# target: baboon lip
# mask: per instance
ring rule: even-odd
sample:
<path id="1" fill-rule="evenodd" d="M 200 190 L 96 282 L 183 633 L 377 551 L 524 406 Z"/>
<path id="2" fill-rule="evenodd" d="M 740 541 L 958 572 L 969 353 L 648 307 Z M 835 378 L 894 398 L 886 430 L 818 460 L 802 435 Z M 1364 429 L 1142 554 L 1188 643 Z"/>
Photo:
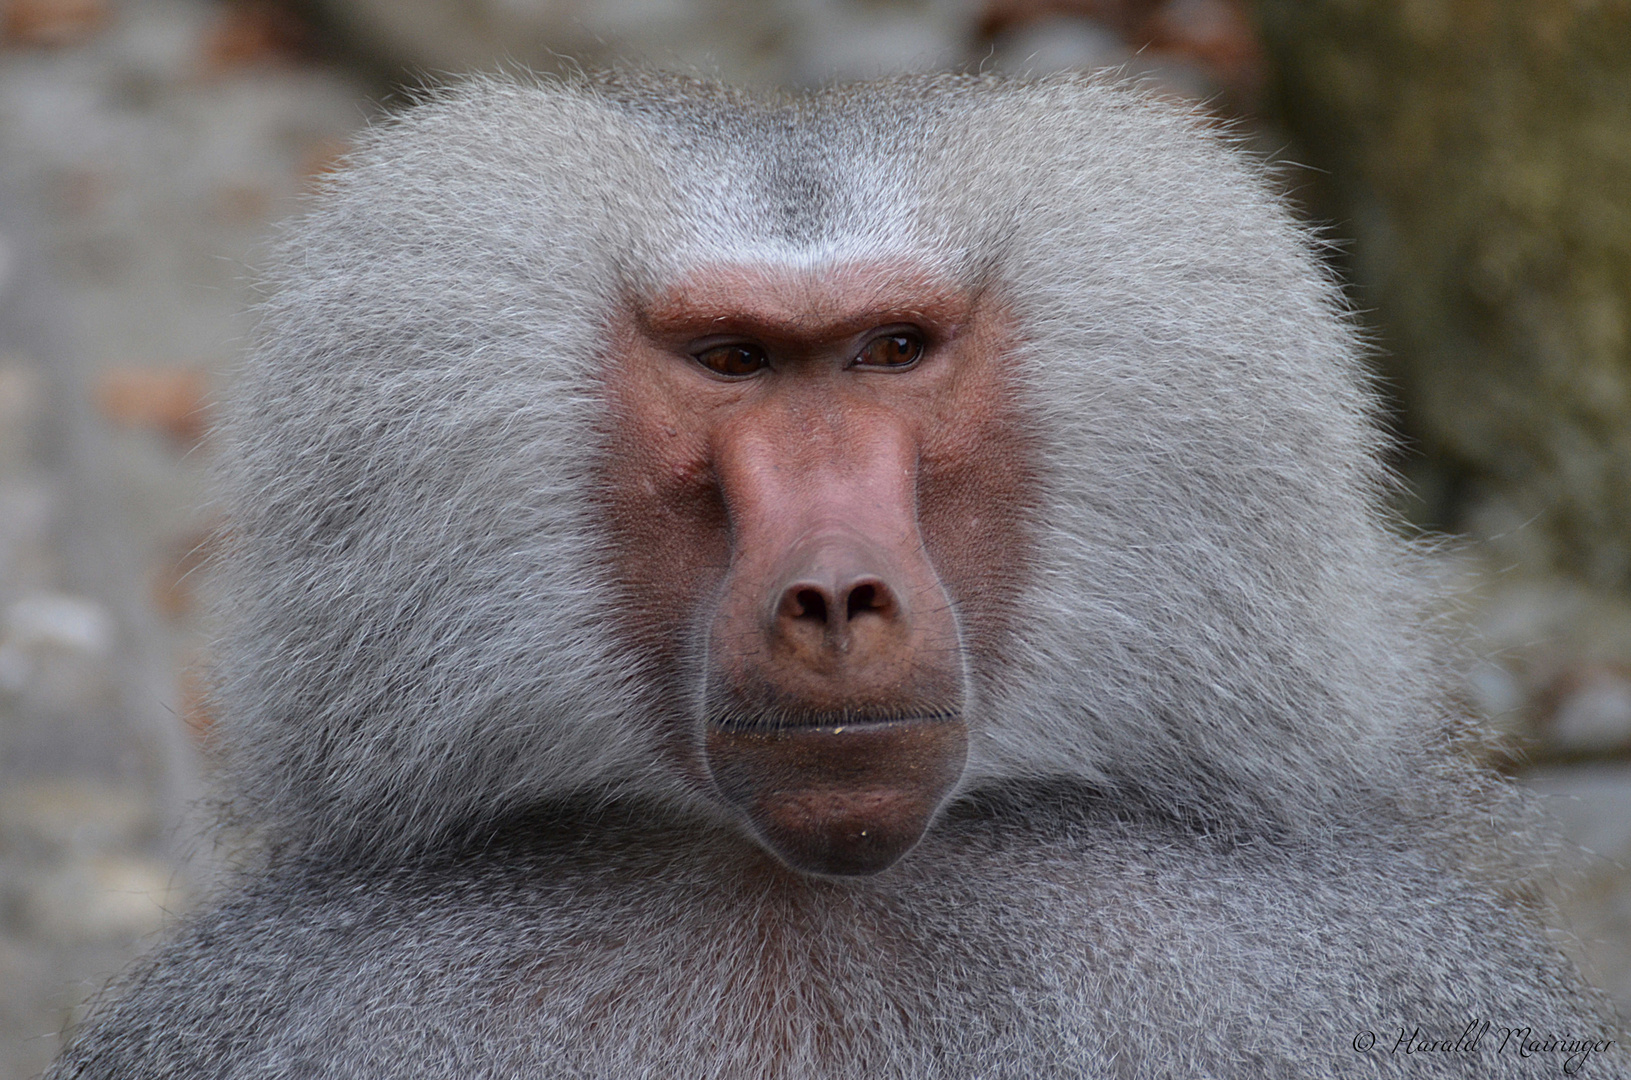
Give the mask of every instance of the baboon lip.
<path id="1" fill-rule="evenodd" d="M 709 730 L 733 734 L 771 734 L 784 731 L 821 731 L 837 735 L 849 732 L 875 731 L 893 726 L 903 727 L 924 724 L 962 723 L 961 713 L 955 710 L 942 710 L 909 714 L 841 710 L 835 711 L 787 712 L 773 711 L 752 715 L 721 715 L 710 717 L 707 723 Z"/>
<path id="2" fill-rule="evenodd" d="M 945 718 L 884 719 L 775 728 L 732 729 L 709 725 L 704 754 L 718 792 L 742 814 L 759 841 L 790 866 L 811 873 L 844 876 L 877 873 L 897 861 L 917 843 L 963 772 L 967 751 L 967 725 L 956 715 Z"/>

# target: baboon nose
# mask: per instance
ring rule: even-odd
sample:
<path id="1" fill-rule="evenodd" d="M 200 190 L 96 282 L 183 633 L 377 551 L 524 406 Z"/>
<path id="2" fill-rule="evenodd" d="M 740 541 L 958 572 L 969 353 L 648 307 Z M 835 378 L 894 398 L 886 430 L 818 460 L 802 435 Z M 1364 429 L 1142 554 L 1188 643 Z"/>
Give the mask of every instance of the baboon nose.
<path id="1" fill-rule="evenodd" d="M 792 550 L 773 575 L 761 601 L 763 657 L 754 662 L 760 672 L 777 683 L 783 696 L 808 702 L 831 699 L 846 707 L 862 700 L 881 700 L 896 693 L 920 666 L 931 665 L 929 638 L 945 627 L 919 608 L 915 599 L 939 584 L 920 585 L 907 568 L 899 567 L 890 546 L 836 529 L 809 537 Z"/>

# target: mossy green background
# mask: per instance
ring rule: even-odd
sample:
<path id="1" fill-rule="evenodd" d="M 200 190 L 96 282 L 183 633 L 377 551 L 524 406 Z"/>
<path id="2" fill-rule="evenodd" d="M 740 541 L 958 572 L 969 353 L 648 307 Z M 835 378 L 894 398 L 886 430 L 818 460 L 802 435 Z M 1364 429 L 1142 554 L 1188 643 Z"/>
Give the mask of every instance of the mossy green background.
<path id="1" fill-rule="evenodd" d="M 1259 0 L 1258 13 L 1276 71 L 1276 108 L 1302 155 L 1325 173 L 1314 184 L 1315 214 L 1328 213 L 1333 237 L 1351 239 L 1347 253 L 1355 300 L 1382 351 L 1381 366 L 1403 407 L 1399 421 L 1409 446 L 1403 462 L 1417 490 L 1409 515 L 1434 528 L 1463 532 L 1517 570 L 1565 572 L 1599 588 L 1631 592 L 1631 3 L 1626 0 Z"/>

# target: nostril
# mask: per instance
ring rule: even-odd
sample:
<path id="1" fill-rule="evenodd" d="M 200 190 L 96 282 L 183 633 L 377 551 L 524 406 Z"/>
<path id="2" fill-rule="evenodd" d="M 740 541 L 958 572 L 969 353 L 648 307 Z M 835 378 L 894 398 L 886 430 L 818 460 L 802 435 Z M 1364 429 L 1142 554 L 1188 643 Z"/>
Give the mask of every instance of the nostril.
<path id="1" fill-rule="evenodd" d="M 805 619 L 824 624 L 827 620 L 827 600 L 819 590 L 810 588 L 796 590 L 792 614 L 796 618 Z"/>
<path id="2" fill-rule="evenodd" d="M 850 591 L 847 602 L 847 618 L 852 620 L 859 614 L 874 607 L 875 590 L 873 586 L 868 584 L 858 586 Z"/>
<path id="3" fill-rule="evenodd" d="M 866 582 L 857 585 L 849 591 L 846 607 L 846 618 L 853 621 L 858 615 L 869 612 L 887 616 L 893 608 L 891 595 L 887 587 L 871 582 Z"/>

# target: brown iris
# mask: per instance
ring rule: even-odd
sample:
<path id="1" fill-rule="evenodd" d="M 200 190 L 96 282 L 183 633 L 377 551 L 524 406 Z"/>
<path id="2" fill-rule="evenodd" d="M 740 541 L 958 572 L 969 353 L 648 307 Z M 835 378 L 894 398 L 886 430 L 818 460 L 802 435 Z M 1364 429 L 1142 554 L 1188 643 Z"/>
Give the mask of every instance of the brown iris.
<path id="1" fill-rule="evenodd" d="M 923 355 L 924 343 L 921 334 L 910 330 L 900 330 L 883 334 L 867 342 L 854 362 L 859 367 L 896 369 L 908 367 L 916 363 Z"/>
<path id="2" fill-rule="evenodd" d="M 754 374 L 768 366 L 768 360 L 765 351 L 756 345 L 741 343 L 728 343 L 711 347 L 694 354 L 697 361 L 710 370 L 728 377 L 741 377 Z"/>

